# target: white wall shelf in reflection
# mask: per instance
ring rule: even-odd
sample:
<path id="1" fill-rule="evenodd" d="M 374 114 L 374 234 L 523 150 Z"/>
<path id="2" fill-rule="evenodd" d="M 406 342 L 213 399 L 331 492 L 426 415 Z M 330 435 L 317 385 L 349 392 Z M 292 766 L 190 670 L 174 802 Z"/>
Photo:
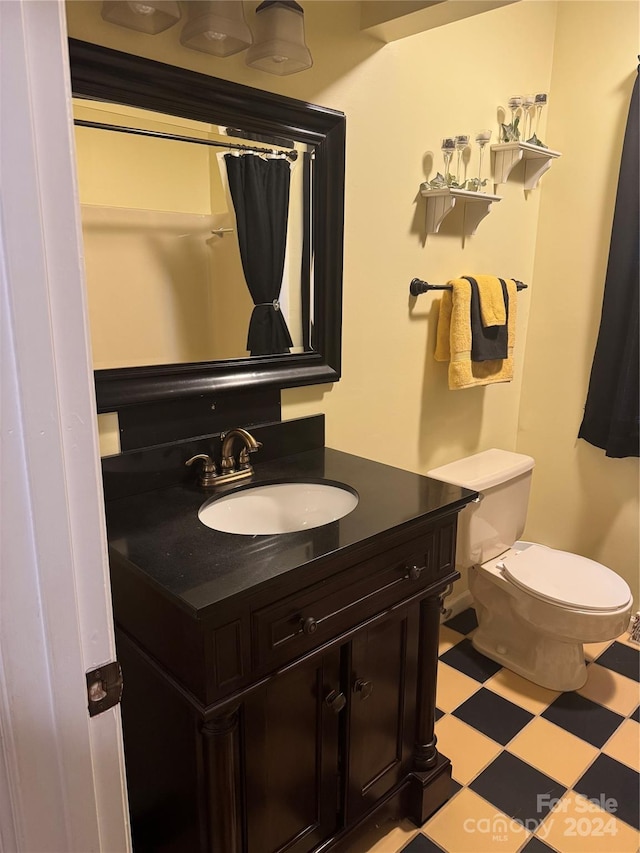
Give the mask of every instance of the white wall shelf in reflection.
<path id="1" fill-rule="evenodd" d="M 560 152 L 529 143 L 523 142 L 509 142 L 492 145 L 494 186 L 505 183 L 508 179 L 512 171 L 518 163 L 524 160 L 524 190 L 531 190 L 537 187 L 542 176 L 550 167 L 553 160 L 561 156 Z"/>
<path id="2" fill-rule="evenodd" d="M 464 205 L 463 218 L 463 231 L 465 237 L 474 235 L 481 220 L 489 214 L 491 203 L 500 201 L 501 197 L 496 195 L 452 188 L 433 189 L 426 183 L 422 183 L 420 189 L 421 195 L 426 199 L 426 233 L 438 233 L 441 225 L 446 216 L 458 205 Z"/>

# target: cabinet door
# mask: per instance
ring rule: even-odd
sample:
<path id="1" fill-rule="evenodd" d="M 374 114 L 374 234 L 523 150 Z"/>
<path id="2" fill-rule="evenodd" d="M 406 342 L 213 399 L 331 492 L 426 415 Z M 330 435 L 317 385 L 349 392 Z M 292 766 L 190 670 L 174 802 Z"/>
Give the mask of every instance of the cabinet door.
<path id="1" fill-rule="evenodd" d="M 338 733 L 341 707 L 345 702 L 340 690 L 340 656 L 337 650 L 302 662 L 275 676 L 261 689 L 255 692 L 244 704 L 244 765 L 246 788 L 246 825 L 248 853 L 307 853 L 337 828 L 338 768 Z"/>
<path id="2" fill-rule="evenodd" d="M 417 666 L 416 655 L 419 619 L 419 604 L 414 604 L 393 613 L 359 632 L 351 643 L 349 670 L 350 701 L 348 747 L 347 822 L 355 820 L 396 784 L 410 769 L 415 731 L 415 707 Z"/>

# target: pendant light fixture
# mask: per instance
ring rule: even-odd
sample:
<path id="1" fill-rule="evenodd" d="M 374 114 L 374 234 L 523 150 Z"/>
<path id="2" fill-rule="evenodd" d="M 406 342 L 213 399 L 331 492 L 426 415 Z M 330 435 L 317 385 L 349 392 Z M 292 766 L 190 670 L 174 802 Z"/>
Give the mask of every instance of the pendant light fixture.
<path id="1" fill-rule="evenodd" d="M 239 0 L 192 0 L 186 5 L 189 18 L 182 31 L 180 41 L 183 46 L 217 56 L 224 57 L 238 52 L 250 46 L 252 42 L 252 34 L 244 18 L 243 3 Z"/>
<path id="2" fill-rule="evenodd" d="M 247 52 L 246 61 L 247 65 L 266 72 L 282 76 L 295 73 L 311 67 L 313 63 L 311 54 L 305 42 L 304 21 L 304 13 L 302 7 L 294 0 L 265 0 L 256 9 L 255 29 L 256 35 L 253 44 Z"/>
<path id="3" fill-rule="evenodd" d="M 132 0 L 128 2 L 124 0 L 103 0 L 101 14 L 104 20 L 117 25 L 152 35 L 163 31 L 174 25 L 182 17 L 178 2 L 171 0 Z"/>

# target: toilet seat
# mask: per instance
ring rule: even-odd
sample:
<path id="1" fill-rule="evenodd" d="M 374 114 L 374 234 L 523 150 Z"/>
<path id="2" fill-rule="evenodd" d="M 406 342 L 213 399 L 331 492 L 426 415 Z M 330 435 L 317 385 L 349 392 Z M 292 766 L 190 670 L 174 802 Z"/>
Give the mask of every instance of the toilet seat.
<path id="1" fill-rule="evenodd" d="M 624 580 L 604 565 L 584 557 L 539 545 L 532 544 L 522 551 L 513 551 L 499 560 L 496 566 L 502 569 L 504 576 L 514 584 L 537 598 L 566 608 L 596 612 L 611 612 L 629 605 L 631 598 L 630 589 Z"/>

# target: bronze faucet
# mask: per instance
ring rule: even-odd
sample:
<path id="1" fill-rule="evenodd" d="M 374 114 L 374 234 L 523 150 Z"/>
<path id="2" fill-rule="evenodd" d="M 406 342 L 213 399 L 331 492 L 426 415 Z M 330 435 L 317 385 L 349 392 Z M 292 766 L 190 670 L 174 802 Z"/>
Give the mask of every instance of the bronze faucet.
<path id="1" fill-rule="evenodd" d="M 221 434 L 222 446 L 221 454 L 222 458 L 221 465 L 221 476 L 234 473 L 247 472 L 243 475 L 251 474 L 253 470 L 249 461 L 249 453 L 256 452 L 261 445 L 247 430 L 240 428 L 235 428 L 227 432 Z M 235 437 L 239 438 L 244 442 L 244 446 L 240 452 L 237 469 L 236 468 L 234 457 L 231 453 Z"/>
<path id="2" fill-rule="evenodd" d="M 251 476 L 254 472 L 249 460 L 249 454 L 254 452 L 263 445 L 255 439 L 247 430 L 240 428 L 235 428 L 225 433 L 221 433 L 222 446 L 221 455 L 221 470 L 219 475 L 215 463 L 208 454 L 199 454 L 187 460 L 185 464 L 189 466 L 197 460 L 202 460 L 203 463 L 198 481 L 202 487 L 213 487 Z M 237 466 L 232 451 L 235 438 L 240 438 L 244 443 L 239 455 Z"/>

